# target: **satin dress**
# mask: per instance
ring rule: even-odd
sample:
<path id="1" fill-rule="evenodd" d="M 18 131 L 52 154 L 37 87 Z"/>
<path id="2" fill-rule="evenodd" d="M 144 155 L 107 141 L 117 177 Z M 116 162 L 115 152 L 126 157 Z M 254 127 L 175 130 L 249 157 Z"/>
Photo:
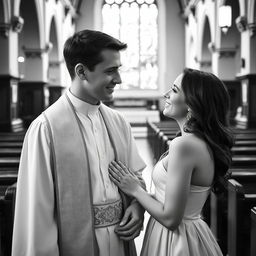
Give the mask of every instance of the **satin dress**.
<path id="1" fill-rule="evenodd" d="M 174 231 L 169 230 L 152 217 L 149 220 L 145 234 L 141 254 L 141 256 L 221 256 L 223 255 L 215 238 L 208 226 L 201 218 L 201 211 L 212 187 L 206 187 L 191 185 L 190 192 L 187 202 L 183 218 L 178 228 Z M 161 159 L 156 165 L 153 171 L 152 177 L 155 188 L 155 198 L 164 204 L 165 196 L 165 189 L 167 177 L 167 172 L 163 165 L 163 161 Z"/>

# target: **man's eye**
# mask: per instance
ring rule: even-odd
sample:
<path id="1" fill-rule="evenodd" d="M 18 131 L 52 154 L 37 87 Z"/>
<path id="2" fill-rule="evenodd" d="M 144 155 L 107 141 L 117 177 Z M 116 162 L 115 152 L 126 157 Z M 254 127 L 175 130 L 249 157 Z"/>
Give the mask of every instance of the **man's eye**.
<path id="1" fill-rule="evenodd" d="M 115 72 L 116 70 L 111 69 L 106 71 L 107 74 L 111 74 Z"/>

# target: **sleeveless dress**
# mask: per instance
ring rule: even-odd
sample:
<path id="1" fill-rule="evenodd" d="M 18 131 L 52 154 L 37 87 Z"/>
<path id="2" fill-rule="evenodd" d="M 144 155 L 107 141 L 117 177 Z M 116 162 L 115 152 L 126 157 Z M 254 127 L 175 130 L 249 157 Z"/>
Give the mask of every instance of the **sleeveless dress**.
<path id="1" fill-rule="evenodd" d="M 210 192 L 211 187 L 206 187 L 191 185 L 190 192 L 182 221 L 176 230 L 174 231 L 169 230 L 152 217 L 149 220 L 144 238 L 141 254 L 141 256 L 222 256 L 222 253 L 211 231 L 208 226 L 200 217 L 201 210 Z M 167 175 L 166 169 L 164 167 L 161 159 L 154 168 L 152 177 L 155 187 L 155 198 L 164 204 L 165 194 L 165 187 Z"/>

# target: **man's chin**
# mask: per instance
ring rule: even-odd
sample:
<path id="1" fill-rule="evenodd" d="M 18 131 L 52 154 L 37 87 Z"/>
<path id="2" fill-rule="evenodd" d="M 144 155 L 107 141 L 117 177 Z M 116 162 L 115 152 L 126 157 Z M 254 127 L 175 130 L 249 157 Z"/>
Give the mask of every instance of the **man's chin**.
<path id="1" fill-rule="evenodd" d="M 113 98 L 113 94 L 109 94 L 104 97 L 104 101 L 112 101 L 114 97 Z"/>

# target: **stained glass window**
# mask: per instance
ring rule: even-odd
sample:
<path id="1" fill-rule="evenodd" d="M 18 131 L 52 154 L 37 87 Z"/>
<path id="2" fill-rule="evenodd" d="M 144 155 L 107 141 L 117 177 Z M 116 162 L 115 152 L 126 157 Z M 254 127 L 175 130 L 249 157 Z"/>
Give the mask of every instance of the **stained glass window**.
<path id="1" fill-rule="evenodd" d="M 123 42 L 127 43 L 128 47 L 125 51 L 121 52 L 122 69 L 121 70 L 122 83 L 118 89 L 127 90 L 133 89 L 137 90 L 141 89 L 156 90 L 158 87 L 158 58 L 157 54 L 158 42 L 158 10 L 156 0 L 104 0 L 102 9 L 103 31 L 119 39 Z"/>

